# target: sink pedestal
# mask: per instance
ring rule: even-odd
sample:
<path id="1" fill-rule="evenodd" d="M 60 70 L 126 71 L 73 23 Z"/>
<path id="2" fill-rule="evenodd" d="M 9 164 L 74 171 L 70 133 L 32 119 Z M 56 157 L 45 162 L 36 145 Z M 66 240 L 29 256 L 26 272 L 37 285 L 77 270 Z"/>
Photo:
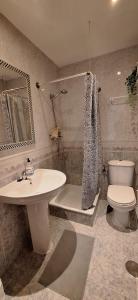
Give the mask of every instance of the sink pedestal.
<path id="1" fill-rule="evenodd" d="M 44 169 L 37 169 L 31 177 L 32 181 L 31 185 L 29 180 L 23 180 L 19 182 L 16 180 L 0 188 L 0 203 L 4 203 L 18 205 L 23 205 L 27 206 L 28 217 L 29 221 L 30 229 L 34 251 L 39 254 L 46 254 L 48 249 L 49 243 L 49 219 L 48 204 L 51 199 L 59 192 L 66 181 L 66 177 L 64 173 L 56 170 Z"/>
<path id="2" fill-rule="evenodd" d="M 30 205 L 27 205 L 27 209 L 29 221 L 30 228 L 33 246 L 34 252 L 41 254 L 46 254 L 47 250 L 48 250 L 49 240 L 49 228 L 48 209 L 48 201 L 43 200 L 38 203 Z"/>

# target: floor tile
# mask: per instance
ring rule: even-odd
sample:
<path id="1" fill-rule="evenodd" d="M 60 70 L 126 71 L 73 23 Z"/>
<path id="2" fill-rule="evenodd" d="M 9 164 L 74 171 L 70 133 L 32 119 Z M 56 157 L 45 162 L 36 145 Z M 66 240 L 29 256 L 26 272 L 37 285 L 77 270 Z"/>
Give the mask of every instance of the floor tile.
<path id="1" fill-rule="evenodd" d="M 117 231 L 109 225 L 106 219 L 106 211 L 107 201 L 101 200 L 98 208 L 93 227 L 85 226 L 85 225 L 50 216 L 50 222 L 51 240 L 49 252 L 45 258 L 41 268 L 40 269 L 26 288 L 26 296 L 20 297 L 23 300 L 60 300 L 64 299 L 61 295 L 53 294 L 51 297 L 51 290 L 47 291 L 49 289 L 44 289 L 43 286 L 38 285 L 38 282 L 52 254 L 64 231 L 65 230 L 71 230 L 78 233 L 89 235 L 95 240 L 91 257 L 89 267 L 85 288 L 84 296 L 82 300 L 138 300 L 138 284 L 135 278 L 128 273 L 125 267 L 126 260 L 135 260 L 138 256 L 138 231 L 126 233 Z M 14 300 L 18 298 L 7 298 Z"/>

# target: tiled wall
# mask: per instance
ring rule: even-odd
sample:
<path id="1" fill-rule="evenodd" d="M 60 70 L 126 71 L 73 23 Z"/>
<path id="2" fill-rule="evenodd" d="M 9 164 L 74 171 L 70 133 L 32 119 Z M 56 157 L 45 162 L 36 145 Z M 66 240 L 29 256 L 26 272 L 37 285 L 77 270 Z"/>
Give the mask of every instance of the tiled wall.
<path id="1" fill-rule="evenodd" d="M 82 180 L 83 164 L 83 152 L 82 148 L 65 148 L 65 172 L 67 176 L 67 182 L 71 184 L 80 185 L 82 184 Z"/>
<path id="2" fill-rule="evenodd" d="M 82 150 L 83 142 L 83 122 L 84 100 L 84 78 L 80 78 L 74 79 L 63 81 L 60 85 L 60 89 L 65 89 L 69 92 L 65 95 L 61 95 L 55 103 L 55 107 L 58 126 L 62 129 L 62 140 L 63 144 L 61 146 L 61 151 L 64 147 L 64 155 L 63 159 L 66 163 L 64 165 L 68 183 L 81 185 L 82 180 L 83 158 L 83 148 Z M 62 76 L 62 71 L 61 69 L 59 76 Z M 68 74 L 73 74 L 73 71 Z M 64 74 L 66 77 L 66 70 Z"/>
<path id="3" fill-rule="evenodd" d="M 32 146 L 23 148 L 16 150 L 5 151 L 0 153 L 0 187 L 14 179 L 19 175 L 20 175 L 25 166 L 26 157 L 30 157 L 33 161 L 34 167 L 53 167 L 53 162 L 55 159 L 55 154 L 56 148 L 51 143 L 49 137 L 49 130 L 54 124 L 52 111 L 50 106 L 49 95 L 50 91 L 49 88 L 48 81 L 57 77 L 57 67 L 22 34 L 1 15 L 0 16 L 0 58 L 30 75 L 34 122 L 36 143 Z M 13 205 L 1 205 L 0 206 L 0 276 L 6 268 L 15 258 L 24 245 L 27 237 L 29 237 L 28 226 L 23 207 L 17 207 Z M 44 95 L 38 91 L 35 86 L 36 80 L 46 85 L 46 92 Z"/>
<path id="4" fill-rule="evenodd" d="M 125 159 L 134 160 L 136 163 L 136 172 L 138 177 L 138 100 L 135 109 L 131 108 L 127 101 L 127 92 L 125 84 L 125 80 L 138 60 L 138 46 L 122 50 L 106 55 L 64 67 L 60 69 L 59 76 L 66 76 L 90 70 L 97 75 L 97 79 L 102 90 L 99 96 L 100 107 L 101 129 L 103 152 L 103 163 L 107 164 L 108 160 L 113 159 Z M 62 130 L 64 146 L 67 151 L 67 156 L 66 163 L 69 167 L 70 171 L 70 176 L 76 170 L 82 174 L 82 153 L 80 156 L 80 149 L 83 144 L 83 120 L 84 98 L 84 78 L 78 78 L 65 81 L 61 83 L 61 87 L 68 89 L 68 94 L 61 97 L 59 101 L 59 106 L 56 105 L 56 111 L 58 118 L 58 122 Z M 126 98 L 116 100 L 116 105 L 112 105 L 110 99 L 111 97 L 126 96 Z M 103 177 L 103 185 L 105 192 L 107 187 L 107 182 L 106 177 Z M 116 75 L 118 71 L 121 71 L 121 76 Z M 74 153 L 72 156 L 73 148 L 76 159 L 73 159 Z M 79 149 L 78 156 L 76 151 L 77 147 Z M 121 101 L 127 104 L 120 104 Z M 78 181 L 74 180 L 74 184 Z M 137 186 L 138 184 L 138 179 L 137 180 Z"/>

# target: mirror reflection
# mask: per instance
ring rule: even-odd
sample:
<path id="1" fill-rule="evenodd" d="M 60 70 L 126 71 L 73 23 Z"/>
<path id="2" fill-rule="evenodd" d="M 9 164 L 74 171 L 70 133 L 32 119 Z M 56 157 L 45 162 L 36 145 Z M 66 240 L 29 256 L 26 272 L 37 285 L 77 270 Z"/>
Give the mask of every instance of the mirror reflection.
<path id="1" fill-rule="evenodd" d="M 32 139 L 31 126 L 31 122 L 29 110 L 29 105 L 27 79 L 20 74 L 20 73 L 13 70 L 4 66 L 0 65 L 0 144 L 8 144 L 21 142 L 30 140 Z"/>

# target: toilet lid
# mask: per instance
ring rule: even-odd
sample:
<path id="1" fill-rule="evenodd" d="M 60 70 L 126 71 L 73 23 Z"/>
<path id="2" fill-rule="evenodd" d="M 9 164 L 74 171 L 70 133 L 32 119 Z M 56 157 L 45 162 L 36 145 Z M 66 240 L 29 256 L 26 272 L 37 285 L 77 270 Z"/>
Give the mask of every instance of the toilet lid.
<path id="1" fill-rule="evenodd" d="M 132 187 L 125 186 L 113 185 L 109 185 L 108 188 L 108 193 L 107 195 L 110 200 L 122 205 L 129 204 L 135 202 L 135 196 L 134 191 Z"/>

